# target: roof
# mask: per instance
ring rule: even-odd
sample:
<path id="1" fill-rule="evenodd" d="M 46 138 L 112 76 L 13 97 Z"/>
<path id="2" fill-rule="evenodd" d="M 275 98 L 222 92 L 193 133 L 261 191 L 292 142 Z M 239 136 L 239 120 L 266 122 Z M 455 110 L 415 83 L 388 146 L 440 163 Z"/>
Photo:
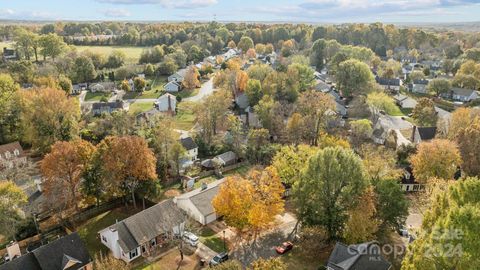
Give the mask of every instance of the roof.
<path id="1" fill-rule="evenodd" d="M 188 69 L 184 68 L 179 70 L 174 74 L 176 74 L 182 77 L 185 77 L 187 70 Z"/>
<path id="2" fill-rule="evenodd" d="M 354 245 L 350 245 L 348 246 L 338 241 L 334 249 L 331 254 L 327 263 L 327 266 L 335 270 L 354 270 L 358 269 L 379 270 L 390 270 L 391 264 L 382 257 L 380 247 L 374 242 L 370 242 Z"/>
<path id="3" fill-rule="evenodd" d="M 476 91 L 476 90 L 471 89 L 459 88 L 452 88 L 451 91 L 454 95 L 464 96 L 468 97 L 473 94 L 472 93 Z"/>
<path id="4" fill-rule="evenodd" d="M 92 104 L 92 110 L 100 110 L 100 109 L 108 107 L 112 109 L 123 109 L 124 107 L 124 102 L 122 101 L 117 101 L 113 102 L 97 102 Z"/>
<path id="5" fill-rule="evenodd" d="M 417 80 L 413 80 L 413 84 L 417 84 L 415 85 L 419 84 L 424 85 L 428 85 L 429 81 L 425 79 L 421 79 Z"/>
<path id="6" fill-rule="evenodd" d="M 376 77 L 376 82 L 381 85 L 398 86 L 400 86 L 400 79 L 392 79 L 386 78 Z"/>
<path id="7" fill-rule="evenodd" d="M 416 128 L 417 130 L 421 140 L 423 141 L 428 140 L 430 140 L 434 138 L 436 134 L 436 127 L 418 127 Z"/>
<path id="8" fill-rule="evenodd" d="M 180 84 L 175 81 L 171 81 L 167 83 L 166 82 L 165 86 L 169 85 L 173 85 L 172 84 L 178 87 L 180 87 Z"/>
<path id="9" fill-rule="evenodd" d="M 187 151 L 190 150 L 198 148 L 197 144 L 194 141 L 191 137 L 185 137 L 187 138 L 182 138 L 181 137 L 180 142 L 182 145 Z"/>
<path id="10" fill-rule="evenodd" d="M 227 163 L 230 161 L 234 160 L 238 157 L 236 155 L 233 151 L 230 151 L 226 152 L 216 156 L 215 158 L 219 159 L 224 162 Z"/>
<path id="11" fill-rule="evenodd" d="M 9 152 L 10 153 L 13 155 L 16 149 L 19 153 L 18 155 L 19 157 L 24 156 L 24 154 L 23 149 L 18 141 L 15 142 L 9 143 L 8 144 L 0 145 L 0 158 L 5 158 L 5 153 Z"/>
<path id="12" fill-rule="evenodd" d="M 168 101 L 168 97 L 169 97 L 175 100 L 176 102 L 176 96 L 173 95 L 168 93 L 163 94 L 162 96 L 158 97 L 157 101 L 158 100 L 167 99 Z"/>
<path id="13" fill-rule="evenodd" d="M 208 184 L 206 189 L 199 188 L 187 193 L 181 195 L 176 198 L 177 200 L 182 199 L 187 199 L 191 201 L 193 205 L 197 208 L 202 215 L 207 216 L 215 212 L 212 202 L 213 198 L 218 194 L 220 186 L 225 180 L 225 178 L 221 179 Z"/>
<path id="14" fill-rule="evenodd" d="M 31 252 L 0 266 L 0 270 L 17 270 L 21 269 L 32 270 L 47 270 L 70 269 L 78 269 L 90 263 L 91 262 L 91 258 L 85 246 L 77 233 L 76 232 L 56 240 L 46 245 L 40 247 Z M 75 268 L 71 268 L 74 264 Z"/>
<path id="15" fill-rule="evenodd" d="M 123 251 L 127 252 L 137 247 L 141 244 L 152 239 L 157 236 L 172 231 L 173 228 L 184 222 L 184 213 L 174 204 L 172 200 L 166 200 L 125 219 L 105 229 L 116 229 L 119 237 L 118 242 Z"/>

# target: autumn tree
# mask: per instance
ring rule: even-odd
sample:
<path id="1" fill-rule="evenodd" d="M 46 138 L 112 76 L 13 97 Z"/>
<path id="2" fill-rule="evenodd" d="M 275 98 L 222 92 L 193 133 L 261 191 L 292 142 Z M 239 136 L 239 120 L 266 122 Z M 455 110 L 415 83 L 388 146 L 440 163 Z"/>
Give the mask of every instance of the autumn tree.
<path id="1" fill-rule="evenodd" d="M 423 183 L 427 182 L 430 178 L 440 178 L 445 180 L 449 180 L 453 179 L 462 162 L 461 156 L 457 144 L 451 141 L 443 139 L 435 139 L 427 142 L 423 142 L 418 145 L 417 153 L 410 158 L 414 174 L 417 180 Z"/>
<path id="2" fill-rule="evenodd" d="M 479 176 L 480 174 L 480 118 L 476 117 L 472 124 L 468 126 L 461 130 L 456 138 L 463 162 L 462 164 L 462 168 L 465 173 L 470 176 Z"/>
<path id="3" fill-rule="evenodd" d="M 255 79 L 249 79 L 246 86 L 245 93 L 247 96 L 249 103 L 249 105 L 253 107 L 253 106 L 257 105 L 263 96 L 264 92 L 263 94 L 261 83 L 259 80 Z"/>
<path id="4" fill-rule="evenodd" d="M 216 91 L 207 97 L 199 104 L 195 107 L 195 111 L 198 123 L 202 128 L 200 134 L 206 143 L 210 145 L 214 136 L 217 134 L 218 130 L 225 122 L 227 115 L 228 110 L 231 104 L 231 100 L 229 92 L 223 90 Z"/>
<path id="5" fill-rule="evenodd" d="M 402 68 L 400 63 L 399 62 L 392 59 L 389 59 L 389 60 L 385 62 L 381 62 L 378 73 L 380 77 L 392 79 L 400 76 L 402 72 Z"/>
<path id="6" fill-rule="evenodd" d="M 249 59 L 255 59 L 256 57 L 256 52 L 254 48 L 251 48 L 247 50 L 246 55 Z"/>
<path id="7" fill-rule="evenodd" d="M 354 146 L 358 147 L 359 146 L 363 143 L 367 141 L 371 138 L 373 131 L 372 123 L 370 120 L 366 119 L 358 119 L 360 120 L 355 120 L 350 122 L 351 132 L 351 142 Z"/>
<path id="8" fill-rule="evenodd" d="M 126 92 L 128 92 L 132 90 L 130 84 L 128 80 L 124 79 L 124 81 L 123 79 L 120 85 L 120 89 L 121 89 Z"/>
<path id="9" fill-rule="evenodd" d="M 200 83 L 199 78 L 200 76 L 197 69 L 193 66 L 189 66 L 191 67 L 188 67 L 186 72 L 185 77 L 182 83 L 183 83 L 184 87 L 188 89 L 192 89 L 198 87 L 200 87 Z"/>
<path id="10" fill-rule="evenodd" d="M 235 49 L 237 47 L 235 42 L 232 40 L 230 40 L 227 45 L 227 47 L 231 49 Z"/>
<path id="11" fill-rule="evenodd" d="M 369 67 L 364 63 L 354 59 L 350 59 L 340 63 L 336 73 L 337 87 L 345 97 L 349 97 L 358 94 L 365 93 L 373 82 L 374 78 L 372 73 Z"/>
<path id="12" fill-rule="evenodd" d="M 451 88 L 451 85 L 450 81 L 446 79 L 438 78 L 439 79 L 434 79 L 429 82 L 427 88 L 429 92 L 434 93 L 437 97 L 441 95 L 441 94 L 445 94 L 449 92 Z"/>
<path id="13" fill-rule="evenodd" d="M 22 92 L 22 100 L 21 104 L 22 114 L 22 125 L 25 130 L 24 137 L 24 141 L 31 143 L 33 148 L 41 153 L 47 152 L 52 144 L 57 141 L 67 141 L 76 137 L 78 132 L 77 126 L 80 116 L 80 107 L 76 98 L 71 98 L 67 97 L 64 91 L 55 89 L 48 88 L 46 89 L 39 89 Z"/>
<path id="14" fill-rule="evenodd" d="M 99 270 L 108 270 L 112 269 L 119 270 L 127 270 L 131 268 L 126 264 L 126 263 L 121 260 L 115 258 L 111 255 L 105 255 L 100 252 L 95 255 L 95 257 L 93 262 L 94 268 L 94 269 Z"/>
<path id="15" fill-rule="evenodd" d="M 235 90 L 239 92 L 244 92 L 247 86 L 248 79 L 249 81 L 248 74 L 244 71 L 240 70 L 236 72 L 235 84 L 236 88 Z"/>
<path id="16" fill-rule="evenodd" d="M 308 90 L 312 90 L 315 84 L 314 70 L 309 66 L 307 65 L 295 63 L 288 66 L 287 73 L 289 79 L 298 82 L 299 88 L 299 92 L 304 92 Z"/>
<path id="17" fill-rule="evenodd" d="M 359 155 L 362 157 L 363 163 L 367 177 L 374 183 L 383 179 L 391 178 L 391 179 L 400 177 L 401 171 L 396 168 L 397 157 L 396 153 L 392 150 L 383 146 L 376 146 L 372 144 L 365 144 L 360 147 L 359 151 Z"/>
<path id="18" fill-rule="evenodd" d="M 288 184 L 292 185 L 299 181 L 303 170 L 308 166 L 308 160 L 319 150 L 317 147 L 302 144 L 295 146 L 294 145 L 284 146 L 279 149 L 273 158 L 272 162 L 272 166 L 275 167 L 282 182 Z"/>
<path id="19" fill-rule="evenodd" d="M 434 103 L 431 99 L 427 98 L 423 98 L 419 99 L 417 104 L 413 110 L 412 112 L 413 116 L 412 116 L 415 121 L 417 125 L 421 126 L 432 127 L 436 126 L 438 118 L 437 112 L 436 112 Z"/>
<path id="20" fill-rule="evenodd" d="M 460 107 L 455 110 L 451 115 L 451 118 L 449 122 L 448 132 L 447 137 L 453 140 L 457 137 L 462 130 L 472 125 L 476 119 L 480 117 L 480 109 Z"/>
<path id="21" fill-rule="evenodd" d="M 305 125 L 311 127 L 306 134 L 306 138 L 310 143 L 312 145 L 317 145 L 319 136 L 321 131 L 326 127 L 327 121 L 331 115 L 327 112 L 335 110 L 335 103 L 333 99 L 330 95 L 316 91 L 308 91 L 303 93 L 302 93 L 298 101 L 297 110 L 303 117 Z"/>
<path id="22" fill-rule="evenodd" d="M 90 162 L 96 148 L 87 141 L 79 140 L 74 140 L 69 142 L 59 141 L 52 145 L 51 151 L 46 155 L 41 164 L 41 171 L 44 178 L 44 184 L 45 195 L 48 201 L 54 205 L 60 205 L 62 210 L 73 206 L 78 213 L 78 203 L 81 199 L 80 187 L 82 178 L 85 171 Z"/>
<path id="23" fill-rule="evenodd" d="M 298 113 L 294 113 L 288 120 L 286 128 L 287 128 L 287 132 L 288 140 L 296 145 L 297 145 L 302 142 L 305 132 L 305 125 L 304 120 L 300 114 Z"/>
<path id="24" fill-rule="evenodd" d="M 136 77 L 134 80 L 134 87 L 135 91 L 143 91 L 145 88 L 146 87 L 146 83 L 145 79 L 140 77 Z"/>
<path id="25" fill-rule="evenodd" d="M 179 147 L 174 145 L 179 144 L 178 139 L 178 133 L 175 132 L 175 123 L 173 119 L 169 117 L 163 117 L 154 120 L 154 126 L 150 131 L 147 137 L 151 143 L 153 149 L 157 160 L 156 164 L 157 172 L 159 173 L 159 177 L 163 180 L 167 180 L 169 166 L 173 165 L 170 162 L 176 151 Z"/>
<path id="26" fill-rule="evenodd" d="M 18 93 L 19 85 L 15 83 L 15 82 L 11 76 L 7 74 L 0 74 L 0 144 L 4 144 L 17 139 L 21 135 L 19 121 L 20 123 L 20 112 L 18 104 L 19 100 L 18 97 Z"/>
<path id="27" fill-rule="evenodd" d="M 374 239 L 374 234 L 378 231 L 379 222 L 376 218 L 376 210 L 377 198 L 375 193 L 372 187 L 369 187 L 362 193 L 358 199 L 357 205 L 352 209 L 348 211 L 348 218 L 345 225 L 344 237 L 346 242 L 350 244 L 360 243 L 370 241 Z"/>
<path id="28" fill-rule="evenodd" d="M 480 233 L 480 214 L 478 210 L 480 206 L 480 181 L 476 178 L 468 178 L 464 180 L 456 182 L 445 191 L 432 198 L 431 208 L 425 213 L 420 233 L 418 237 L 409 247 L 402 263 L 402 270 L 423 270 L 432 269 L 432 265 L 437 269 L 472 269 L 473 266 L 480 265 L 480 249 L 477 238 Z"/>
<path id="29" fill-rule="evenodd" d="M 368 93 L 366 101 L 370 108 L 377 111 L 377 112 L 382 111 L 386 112 L 387 114 L 391 114 L 395 112 L 397 110 L 397 106 L 394 101 L 393 98 L 386 94 L 385 92 L 381 91 Z"/>
<path id="30" fill-rule="evenodd" d="M 400 182 L 395 178 L 383 179 L 373 182 L 373 184 L 377 200 L 376 204 L 377 218 L 380 221 L 379 226 L 380 230 L 389 230 L 393 228 L 397 229 L 404 225 L 407 217 L 408 216 L 409 202 L 402 190 Z"/>
<path id="31" fill-rule="evenodd" d="M 149 149 L 145 140 L 139 137 L 133 136 L 126 136 L 122 137 L 108 137 L 101 142 L 99 148 L 101 149 L 103 166 L 106 173 L 110 176 L 111 182 L 111 186 L 115 192 L 125 193 L 126 190 L 131 194 L 134 205 L 136 209 L 135 191 L 142 181 L 152 181 L 156 179 L 157 175 L 155 169 L 156 159 L 154 153 Z"/>
<path id="32" fill-rule="evenodd" d="M 287 270 L 287 267 L 283 261 L 279 258 L 274 258 L 266 259 L 260 258 L 251 263 L 251 269 L 254 270 Z"/>
<path id="33" fill-rule="evenodd" d="M 329 239 L 336 239 L 342 235 L 345 222 L 348 220 L 348 211 L 352 209 L 353 202 L 364 192 L 367 182 L 363 174 L 363 168 L 361 159 L 351 150 L 337 147 L 323 149 L 309 159 L 308 166 L 300 178 L 298 184 L 294 186 L 295 203 L 298 210 L 298 217 L 302 224 L 307 226 L 312 225 L 318 225 L 323 227 L 327 231 Z"/>
<path id="34" fill-rule="evenodd" d="M 27 197 L 23 190 L 14 183 L 10 181 L 4 181 L 3 178 L 0 182 L 0 226 L 1 234 L 5 237 L 10 238 L 15 234 L 16 230 L 16 225 L 26 217 L 22 209 L 22 206 L 27 203 Z"/>
<path id="35" fill-rule="evenodd" d="M 250 37 L 246 36 L 242 36 L 242 37 L 238 43 L 238 45 L 237 45 L 240 50 L 242 50 L 242 53 L 246 53 L 249 49 L 254 47 L 254 43 L 252 39 Z"/>

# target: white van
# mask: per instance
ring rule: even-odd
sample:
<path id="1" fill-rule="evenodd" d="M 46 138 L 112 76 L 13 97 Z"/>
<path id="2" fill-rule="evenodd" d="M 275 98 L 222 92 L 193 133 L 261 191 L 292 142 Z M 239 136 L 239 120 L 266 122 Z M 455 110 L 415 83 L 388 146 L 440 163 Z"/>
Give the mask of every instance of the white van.
<path id="1" fill-rule="evenodd" d="M 183 236 L 183 240 L 187 243 L 194 247 L 196 247 L 198 245 L 199 239 L 197 236 L 190 232 L 184 232 Z"/>

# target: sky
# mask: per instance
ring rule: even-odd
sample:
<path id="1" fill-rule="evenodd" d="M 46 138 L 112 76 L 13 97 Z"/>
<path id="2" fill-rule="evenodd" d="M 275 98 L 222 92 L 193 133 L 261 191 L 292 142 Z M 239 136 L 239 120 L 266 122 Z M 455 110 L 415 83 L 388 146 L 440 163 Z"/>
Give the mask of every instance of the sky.
<path id="1" fill-rule="evenodd" d="M 13 0 L 0 0 L 0 19 L 45 21 L 56 20 L 91 21 L 107 20 L 130 21 L 242 21 L 283 22 L 339 23 L 346 22 L 375 22 L 422 23 L 465 22 L 480 21 L 480 0 L 310 0 L 161 0 Z"/>

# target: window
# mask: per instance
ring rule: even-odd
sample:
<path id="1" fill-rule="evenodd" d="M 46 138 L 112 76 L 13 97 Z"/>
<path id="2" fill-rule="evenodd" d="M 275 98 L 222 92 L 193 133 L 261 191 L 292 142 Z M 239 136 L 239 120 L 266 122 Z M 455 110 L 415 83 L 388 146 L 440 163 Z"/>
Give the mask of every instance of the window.
<path id="1" fill-rule="evenodd" d="M 14 150 L 14 155 L 17 156 L 20 154 L 19 150 L 17 149 Z"/>
<path id="2" fill-rule="evenodd" d="M 132 259 L 138 256 L 138 251 L 139 250 L 135 249 L 133 250 L 129 253 L 130 257 L 130 259 Z"/>
<path id="3" fill-rule="evenodd" d="M 157 242 L 156 244 L 156 238 L 155 238 L 151 240 L 150 239 L 150 243 L 151 247 L 152 247 L 156 246 Z"/>
<path id="4" fill-rule="evenodd" d="M 9 151 L 6 151 L 5 154 L 6 159 L 10 159 L 11 155 Z"/>
<path id="5" fill-rule="evenodd" d="M 107 239 L 103 234 L 102 236 L 102 241 L 106 243 L 108 243 Z"/>

